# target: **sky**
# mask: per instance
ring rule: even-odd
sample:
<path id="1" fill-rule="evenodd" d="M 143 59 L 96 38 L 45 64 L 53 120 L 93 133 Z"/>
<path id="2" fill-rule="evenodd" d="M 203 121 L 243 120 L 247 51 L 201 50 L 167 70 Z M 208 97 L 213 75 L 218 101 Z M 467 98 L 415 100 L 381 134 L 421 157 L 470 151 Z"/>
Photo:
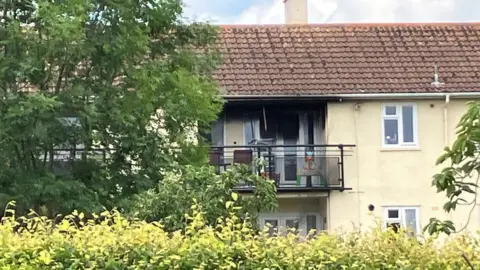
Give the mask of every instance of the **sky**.
<path id="1" fill-rule="evenodd" d="M 309 23 L 313 23 L 378 22 L 459 22 L 480 21 L 480 0 L 308 0 Z M 208 21 L 214 24 L 273 24 L 284 23 L 284 7 L 283 0 L 183 0 L 186 6 L 184 16 L 195 20 Z"/>

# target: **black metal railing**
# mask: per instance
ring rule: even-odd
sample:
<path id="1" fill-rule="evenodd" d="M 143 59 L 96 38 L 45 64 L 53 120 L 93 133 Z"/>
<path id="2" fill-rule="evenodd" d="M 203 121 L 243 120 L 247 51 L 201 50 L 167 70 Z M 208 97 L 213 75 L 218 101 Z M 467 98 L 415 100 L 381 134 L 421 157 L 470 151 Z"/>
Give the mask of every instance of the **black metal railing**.
<path id="1" fill-rule="evenodd" d="M 348 154 L 346 148 L 351 149 L 354 145 L 313 145 L 235 145 L 211 147 L 210 156 L 210 165 L 216 167 L 218 172 L 225 170 L 234 164 L 246 164 L 252 167 L 252 173 L 258 174 L 274 181 L 278 189 L 330 189 L 345 190 L 345 156 Z M 252 187 L 245 183 L 240 183 L 238 188 L 251 189 Z"/>

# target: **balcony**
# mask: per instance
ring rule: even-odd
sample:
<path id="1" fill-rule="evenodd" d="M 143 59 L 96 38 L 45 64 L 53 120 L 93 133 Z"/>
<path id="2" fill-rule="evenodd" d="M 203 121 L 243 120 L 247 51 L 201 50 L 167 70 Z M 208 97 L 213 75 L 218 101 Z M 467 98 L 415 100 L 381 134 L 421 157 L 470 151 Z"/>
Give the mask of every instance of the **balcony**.
<path id="1" fill-rule="evenodd" d="M 210 165 L 216 167 L 218 174 L 234 164 L 245 164 L 252 167 L 252 173 L 257 174 L 270 179 L 274 181 L 278 192 L 319 191 L 338 190 L 342 191 L 352 189 L 345 186 L 344 171 L 344 159 L 354 145 L 289 145 L 256 144 L 239 146 L 237 145 L 212 147 L 210 153 Z M 253 191 L 253 187 L 245 183 L 239 183 L 237 190 L 242 191 L 249 192 Z M 260 166 L 254 165 L 258 158 Z"/>

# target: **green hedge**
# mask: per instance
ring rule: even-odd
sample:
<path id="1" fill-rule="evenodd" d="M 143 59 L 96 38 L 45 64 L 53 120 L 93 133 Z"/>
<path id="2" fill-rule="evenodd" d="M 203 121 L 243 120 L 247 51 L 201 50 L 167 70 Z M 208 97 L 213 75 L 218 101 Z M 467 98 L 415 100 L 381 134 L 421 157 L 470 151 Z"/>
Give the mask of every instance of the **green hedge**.
<path id="1" fill-rule="evenodd" d="M 26 219 L 27 228 L 19 227 L 12 217 L 5 219 L 0 227 L 0 269 L 480 269 L 480 256 L 478 235 L 464 235 L 456 237 L 440 247 L 436 247 L 434 238 L 422 241 L 389 231 L 385 232 L 377 228 L 367 234 L 354 233 L 345 235 L 322 234 L 311 240 L 299 239 L 293 234 L 280 237 L 269 237 L 263 233 L 259 235 L 251 230 L 248 222 L 238 220 L 233 214 L 227 218 L 218 220 L 218 224 L 213 228 L 204 224 L 201 212 L 192 207 L 193 213 L 189 224 L 184 232 L 166 233 L 159 223 L 149 223 L 138 221 L 128 221 L 115 212 L 102 214 L 105 218 L 99 225 L 93 222 L 75 223 L 67 221 L 84 218 L 82 214 L 73 214 L 55 226 L 45 218 L 37 217 Z"/>

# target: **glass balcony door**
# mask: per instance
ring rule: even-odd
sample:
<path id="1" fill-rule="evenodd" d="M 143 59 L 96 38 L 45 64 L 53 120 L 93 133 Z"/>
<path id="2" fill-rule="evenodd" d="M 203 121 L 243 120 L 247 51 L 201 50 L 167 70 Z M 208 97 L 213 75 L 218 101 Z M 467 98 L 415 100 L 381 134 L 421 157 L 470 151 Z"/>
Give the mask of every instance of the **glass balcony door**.
<path id="1" fill-rule="evenodd" d="M 300 135 L 300 116 L 298 112 L 286 112 L 281 115 L 281 120 L 278 124 L 277 137 L 278 146 L 276 151 L 277 161 L 277 171 L 280 176 L 280 185 L 287 186 L 298 186 L 302 185 L 301 179 L 297 177 L 298 161 L 298 154 L 299 148 L 295 145 L 301 144 Z M 281 147 L 281 145 L 285 145 L 285 147 Z"/>
<path id="2" fill-rule="evenodd" d="M 309 148 L 302 146 L 294 147 L 298 145 L 316 144 L 321 143 L 321 126 L 319 113 L 312 111 L 295 111 L 293 112 L 285 113 L 281 116 L 278 124 L 277 139 L 279 146 L 277 149 L 277 171 L 280 175 L 280 184 L 286 186 L 306 186 L 307 182 L 315 186 L 319 185 L 321 180 L 319 175 L 314 175 L 306 176 L 305 170 L 310 170 L 310 174 L 312 168 L 305 168 L 308 153 L 315 158 L 315 167 L 322 166 L 321 161 L 319 157 L 322 156 L 318 149 Z M 280 146 L 285 144 L 285 148 Z"/>

